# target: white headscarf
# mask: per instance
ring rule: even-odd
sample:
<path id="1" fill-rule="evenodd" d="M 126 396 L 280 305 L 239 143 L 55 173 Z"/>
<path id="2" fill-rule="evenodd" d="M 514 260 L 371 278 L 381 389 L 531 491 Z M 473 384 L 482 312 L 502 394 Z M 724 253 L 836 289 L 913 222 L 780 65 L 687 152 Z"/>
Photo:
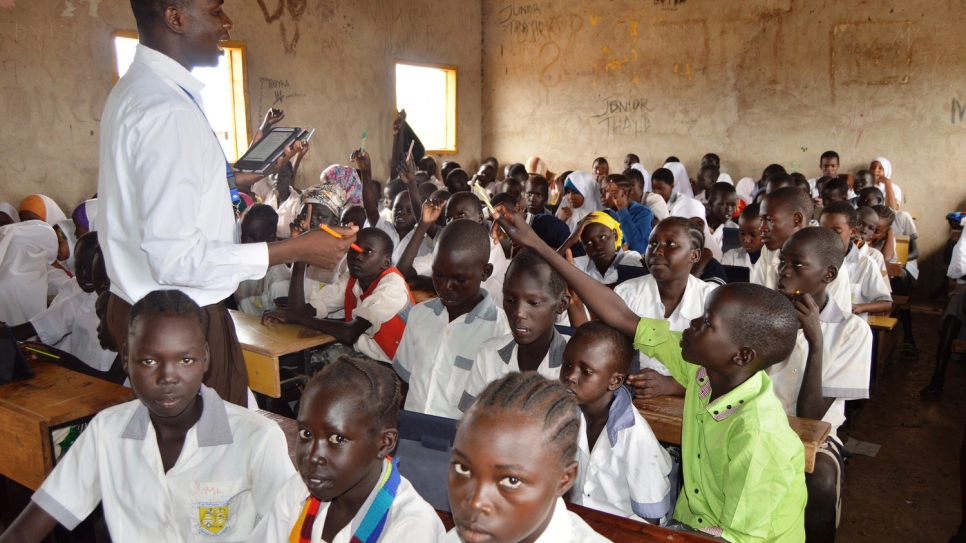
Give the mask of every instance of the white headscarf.
<path id="1" fill-rule="evenodd" d="M 17 208 L 10 204 L 6 202 L 0 202 L 0 212 L 7 214 L 16 223 L 20 222 L 19 214 Z"/>
<path id="2" fill-rule="evenodd" d="M 572 232 L 581 219 L 588 214 L 593 212 L 602 210 L 603 206 L 600 197 L 600 189 L 592 174 L 585 171 L 573 171 L 564 182 L 564 189 L 569 184 L 585 198 L 580 208 L 571 205 L 569 197 L 565 196 L 566 202 L 561 205 L 571 207 L 572 214 L 566 223 Z"/>
<path id="3" fill-rule="evenodd" d="M 69 249 L 69 255 L 66 260 L 59 261 L 64 268 L 72 274 L 76 273 L 74 267 L 75 259 L 74 250 L 77 242 L 76 231 L 76 227 L 72 219 L 66 219 L 57 223 L 57 227 L 62 231 L 67 240 Z"/>
<path id="4" fill-rule="evenodd" d="M 649 172 L 639 163 L 631 164 L 631 168 L 636 170 L 640 172 L 644 179 L 644 183 L 643 190 L 645 193 L 652 192 L 651 181 L 651 176 Z"/>
<path id="5" fill-rule="evenodd" d="M 14 326 L 26 322 L 47 308 L 47 270 L 56 258 L 58 246 L 57 236 L 52 227 L 42 221 L 27 221 L 0 227 L 0 320 Z"/>
<path id="6" fill-rule="evenodd" d="M 674 185 L 674 190 L 685 196 L 692 198 L 694 197 L 693 189 L 692 189 L 688 175 L 684 166 L 678 162 L 665 163 L 663 167 L 671 171 L 674 175 L 675 180 Z"/>
<path id="7" fill-rule="evenodd" d="M 878 157 L 873 160 L 873 162 L 878 162 L 882 165 L 884 173 L 885 178 L 892 179 L 892 169 L 891 162 L 887 159 L 883 157 Z"/>

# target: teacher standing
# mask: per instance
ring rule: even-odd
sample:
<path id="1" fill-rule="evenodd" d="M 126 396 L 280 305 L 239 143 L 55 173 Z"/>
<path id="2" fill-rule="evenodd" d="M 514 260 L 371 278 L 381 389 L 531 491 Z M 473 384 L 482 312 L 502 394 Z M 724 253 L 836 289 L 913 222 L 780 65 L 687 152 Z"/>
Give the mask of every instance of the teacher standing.
<path id="1" fill-rule="evenodd" d="M 209 318 L 208 343 L 211 363 L 203 381 L 226 401 L 247 406 L 247 374 L 232 320 L 222 300 L 233 294 L 241 281 L 262 278 L 270 266 L 297 260 L 321 267 L 334 268 L 354 238 L 354 229 L 343 229 L 343 240 L 319 230 L 279 243 L 237 244 L 236 219 L 230 186 L 234 179 L 224 153 L 203 112 L 201 92 L 204 85 L 189 73 L 194 67 L 215 66 L 222 52 L 217 42 L 228 37 L 233 24 L 223 9 L 223 0 L 131 0 L 140 41 L 130 69 L 109 94 L 101 122 L 98 214 L 101 244 L 112 284 L 107 316 L 109 329 L 123 355 L 130 306 L 157 289 L 179 289 L 203 307 Z"/>

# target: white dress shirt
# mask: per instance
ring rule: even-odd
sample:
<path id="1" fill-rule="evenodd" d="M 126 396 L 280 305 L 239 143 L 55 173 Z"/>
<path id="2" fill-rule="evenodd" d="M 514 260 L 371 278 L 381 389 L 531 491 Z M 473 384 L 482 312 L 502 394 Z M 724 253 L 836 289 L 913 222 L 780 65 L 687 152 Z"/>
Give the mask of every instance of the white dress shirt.
<path id="1" fill-rule="evenodd" d="M 390 507 L 382 535 L 378 538 L 379 543 L 435 543 L 443 537 L 445 530 L 435 510 L 416 491 L 405 477 L 401 477 L 396 495 Z M 271 511 L 256 527 L 249 539 L 249 543 L 288 543 L 292 530 L 299 518 L 306 500 L 311 496 L 300 474 L 294 474 L 278 493 Z M 349 523 L 338 532 L 330 543 L 349 543 L 379 493 L 380 488 L 377 484 Z M 311 541 L 320 543 L 330 502 L 321 502 L 312 528 Z M 386 466 L 384 465 L 380 481 L 385 474 Z"/>
<path id="2" fill-rule="evenodd" d="M 389 235 L 393 243 L 392 264 L 396 265 L 409 243 L 415 233 L 415 227 L 401 238 L 393 224 L 380 217 L 375 226 Z M 428 254 L 432 252 L 424 236 L 417 251 L 417 257 Z"/>
<path id="3" fill-rule="evenodd" d="M 896 217 L 890 229 L 897 235 L 904 235 L 909 236 L 911 240 L 916 240 L 919 236 L 914 220 L 908 212 L 898 210 L 894 213 Z M 905 269 L 914 279 L 918 279 L 919 273 L 917 259 L 911 259 L 906 262 Z"/>
<path id="4" fill-rule="evenodd" d="M 505 255 L 502 245 L 495 243 L 491 240 L 491 249 L 488 263 L 493 266 L 493 270 L 490 276 L 481 285 L 493 298 L 497 307 L 502 307 L 502 290 L 506 272 L 509 262 Z M 424 255 L 415 257 L 412 266 L 417 275 L 428 277 L 432 276 L 433 251 Z"/>
<path id="5" fill-rule="evenodd" d="M 563 498 L 557 498 L 550 522 L 540 536 L 533 543 L 611 543 L 611 541 L 596 532 L 578 515 L 568 510 Z M 444 543 L 464 543 L 459 536 L 456 528 L 452 528 L 439 542 Z"/>
<path id="6" fill-rule="evenodd" d="M 705 221 L 706 213 L 706 208 L 701 202 L 692 197 L 690 197 L 675 191 L 667 202 L 670 216 L 674 216 L 687 218 L 698 217 Z"/>
<path id="7" fill-rule="evenodd" d="M 726 251 L 723 256 L 721 261 L 721 265 L 745 267 L 753 271 L 755 264 L 751 261 L 751 257 L 743 247 L 738 247 Z"/>
<path id="8" fill-rule="evenodd" d="M 200 108 L 202 84 L 172 58 L 139 44 L 131 67 L 109 94 L 101 123 L 98 217 L 98 229 L 113 293 L 132 305 L 153 290 L 177 288 L 202 306 L 218 303 L 235 292 L 240 281 L 264 277 L 269 265 L 267 243 L 238 245 L 235 218 L 226 177 L 226 160 L 221 147 Z"/>
<path id="9" fill-rule="evenodd" d="M 754 198 L 758 189 L 757 185 L 757 181 L 749 177 L 741 178 L 736 185 L 736 193 L 738 197 L 746 203 L 746 205 L 750 205 L 754 202 Z"/>
<path id="10" fill-rule="evenodd" d="M 573 262 L 576 267 L 590 276 L 600 283 L 608 285 L 615 284 L 618 280 L 618 265 L 638 267 L 643 267 L 642 259 L 642 255 L 635 251 L 618 249 L 615 258 L 610 267 L 606 270 L 604 275 L 601 275 L 595 263 L 586 256 L 574 257 Z"/>
<path id="11" fill-rule="evenodd" d="M 852 245 L 844 260 L 843 267 L 847 270 L 850 280 L 852 304 L 863 304 L 881 301 L 892 301 L 888 283 L 881 273 L 876 262 L 871 258 Z M 858 315 L 863 321 L 867 321 L 868 313 L 864 312 Z"/>
<path id="12" fill-rule="evenodd" d="M 229 542 L 244 542 L 258 521 L 271 510 L 277 493 L 295 472 L 288 456 L 285 436 L 275 422 L 249 410 L 223 401 L 215 391 L 202 385 L 200 392 L 204 403 L 201 419 L 186 433 L 182 450 L 174 466 L 166 473 L 163 468 L 155 430 L 146 407 L 138 399 L 104 410 L 95 417 L 33 496 L 33 501 L 68 529 L 73 529 L 101 503 L 112 541 L 197 542 L 217 540 Z"/>
<path id="13" fill-rule="evenodd" d="M 56 298 L 48 308 L 30 320 L 38 336 L 42 342 L 72 354 L 80 360 L 94 369 L 102 372 L 109 370 L 117 356 L 117 352 L 102 350 L 97 335 L 97 328 L 100 323 L 94 308 L 98 296 L 96 292 L 87 293 L 79 289 L 70 296 Z"/>
<path id="14" fill-rule="evenodd" d="M 822 419 L 832 425 L 831 435 L 836 435 L 837 430 L 845 420 L 845 400 L 868 398 L 872 348 L 872 333 L 868 325 L 861 319 L 841 309 L 830 296 L 819 317 L 823 336 L 822 376 L 822 395 L 826 398 L 836 398 Z M 804 376 L 808 354 L 808 344 L 803 332 L 799 331 L 795 347 L 788 359 L 771 366 L 765 370 L 772 382 L 774 392 L 788 416 L 797 416 L 797 403 Z"/>
<path id="15" fill-rule="evenodd" d="M 270 311 L 275 309 L 274 299 L 281 297 L 286 297 L 289 291 L 291 275 L 291 271 L 286 264 L 280 264 L 270 267 L 263 279 L 242 281 L 235 292 L 234 297 L 239 309 L 244 312 L 260 316 L 266 311 Z"/>
<path id="16" fill-rule="evenodd" d="M 395 370 L 402 380 L 408 382 L 410 386 L 405 405 L 405 410 L 456 419 L 461 418 L 462 414 L 458 407 L 480 345 L 488 339 L 510 333 L 509 326 L 504 311 L 496 306 L 491 296 L 484 290 L 484 299 L 469 312 L 450 322 L 448 311 L 438 298 L 418 304 L 411 309 L 403 337 L 392 363 Z"/>
<path id="17" fill-rule="evenodd" d="M 771 251 L 766 247 L 762 247 L 760 257 L 751 274 L 751 283 L 758 284 L 773 290 L 777 287 L 778 278 L 779 250 Z M 851 313 L 852 289 L 848 269 L 843 266 L 838 269 L 837 277 L 827 287 L 827 292 L 835 299 L 838 306 L 848 308 Z"/>

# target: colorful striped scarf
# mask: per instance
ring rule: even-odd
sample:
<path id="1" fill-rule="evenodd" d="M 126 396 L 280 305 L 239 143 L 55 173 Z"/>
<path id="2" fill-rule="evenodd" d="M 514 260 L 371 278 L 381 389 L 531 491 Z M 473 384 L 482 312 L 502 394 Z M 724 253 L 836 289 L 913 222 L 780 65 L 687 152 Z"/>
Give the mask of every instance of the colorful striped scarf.
<path id="1" fill-rule="evenodd" d="M 382 534 L 385 527 L 388 514 L 397 493 L 401 479 L 398 469 L 398 460 L 388 457 L 384 460 L 387 464 L 384 474 L 377 485 L 379 490 L 358 528 L 351 539 L 351 543 L 375 543 Z M 320 500 L 310 495 L 303 507 L 299 517 L 289 536 L 289 543 L 311 543 L 311 537 L 315 520 L 321 504 Z"/>

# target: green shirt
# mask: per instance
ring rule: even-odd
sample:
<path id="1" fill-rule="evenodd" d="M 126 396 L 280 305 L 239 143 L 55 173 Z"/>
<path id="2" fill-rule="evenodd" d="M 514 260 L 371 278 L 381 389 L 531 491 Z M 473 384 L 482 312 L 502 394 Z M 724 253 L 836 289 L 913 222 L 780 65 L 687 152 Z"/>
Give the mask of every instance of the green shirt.
<path id="1" fill-rule="evenodd" d="M 758 372 L 731 391 L 710 403 L 711 385 L 704 368 L 686 362 L 681 356 L 680 335 L 672 333 L 666 320 L 641 318 L 634 340 L 635 348 L 663 363 L 679 383 L 686 388 L 682 427 L 682 448 L 684 485 L 676 505 L 674 518 L 695 528 L 736 543 L 767 541 L 804 542 L 804 510 L 807 497 L 804 474 L 804 448 L 800 439 L 790 427 L 780 402 L 774 395 L 771 382 L 764 372 Z"/>

